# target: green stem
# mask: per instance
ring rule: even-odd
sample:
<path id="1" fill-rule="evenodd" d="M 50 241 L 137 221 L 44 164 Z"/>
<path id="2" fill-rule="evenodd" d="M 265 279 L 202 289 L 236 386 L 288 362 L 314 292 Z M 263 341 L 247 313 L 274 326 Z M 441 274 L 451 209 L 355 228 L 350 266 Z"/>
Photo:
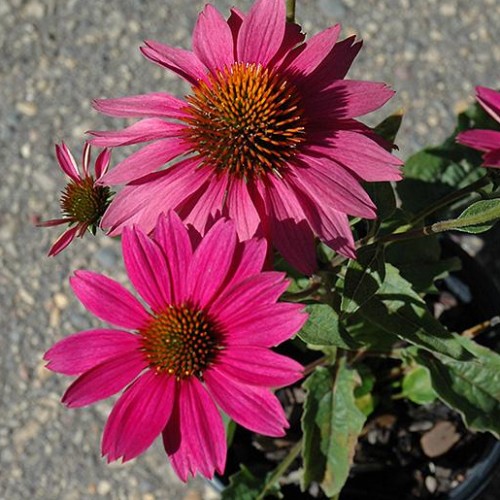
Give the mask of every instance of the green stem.
<path id="1" fill-rule="evenodd" d="M 266 493 L 280 478 L 286 471 L 294 461 L 300 453 L 302 448 L 302 438 L 292 447 L 289 453 L 285 458 L 278 466 L 269 477 L 264 486 L 262 490 L 256 500 L 264 500 Z"/>
<path id="2" fill-rule="evenodd" d="M 295 21 L 295 0 L 287 0 L 286 5 L 286 18 L 287 22 L 294 23 Z"/>
<path id="3" fill-rule="evenodd" d="M 325 355 L 314 361 L 310 363 L 304 367 L 304 377 L 305 377 L 315 370 L 315 368 L 324 364 L 331 360 L 331 356 L 329 355 Z"/>
<path id="4" fill-rule="evenodd" d="M 486 175 L 469 185 L 457 191 L 452 192 L 437 201 L 414 216 L 411 220 L 409 224 L 413 226 L 432 214 L 473 192 L 476 191 L 489 184 L 489 179 L 488 175 Z"/>

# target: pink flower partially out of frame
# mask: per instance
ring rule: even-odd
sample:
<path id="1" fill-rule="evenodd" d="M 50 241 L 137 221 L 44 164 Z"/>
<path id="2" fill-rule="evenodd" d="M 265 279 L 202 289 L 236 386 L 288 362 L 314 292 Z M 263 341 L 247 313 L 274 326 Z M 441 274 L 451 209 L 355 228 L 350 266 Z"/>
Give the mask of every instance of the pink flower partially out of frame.
<path id="1" fill-rule="evenodd" d="M 63 250 L 77 237 L 82 237 L 89 228 L 94 232 L 109 204 L 111 192 L 108 187 L 96 184 L 106 172 L 110 164 L 111 153 L 109 149 L 104 149 L 96 158 L 93 175 L 90 170 L 91 148 L 90 143 L 85 143 L 82 154 L 82 173 L 80 173 L 76 162 L 68 147 L 63 143 L 55 146 L 57 161 L 62 171 L 69 177 L 69 181 L 60 198 L 60 205 L 63 217 L 39 223 L 39 227 L 48 227 L 67 224 L 69 228 L 54 242 L 49 251 L 49 256 L 55 256 Z"/>
<path id="2" fill-rule="evenodd" d="M 270 348 L 290 338 L 300 329 L 307 317 L 301 305 L 276 302 L 288 284 L 280 272 L 261 272 L 266 252 L 266 242 L 254 239 L 239 243 L 232 221 L 219 220 L 199 243 L 194 243 L 178 216 L 172 211 L 167 217 L 160 216 L 152 238 L 137 228 L 125 228 L 122 239 L 124 263 L 130 280 L 146 304 L 147 308 L 120 284 L 102 275 L 87 271 L 78 271 L 71 279 L 71 285 L 77 297 L 87 309 L 101 319 L 115 325 L 118 329 L 103 328 L 76 333 L 56 343 L 45 355 L 49 369 L 67 375 L 79 375 L 63 395 L 63 402 L 70 407 L 86 406 L 125 389 L 108 418 L 102 440 L 102 452 L 110 462 L 122 458 L 124 462 L 141 454 L 161 433 L 165 449 L 178 476 L 184 481 L 199 471 L 208 478 L 225 469 L 226 441 L 223 422 L 217 406 L 238 423 L 255 432 L 271 436 L 282 436 L 288 426 L 282 407 L 271 389 L 293 383 L 302 376 L 302 367 L 291 359 L 273 352 Z"/>
<path id="3" fill-rule="evenodd" d="M 457 137 L 457 141 L 462 144 L 478 150 L 484 152 L 483 159 L 483 166 L 488 167 L 500 168 L 500 131 L 475 129 L 460 133 Z M 477 99 L 481 106 L 500 124 L 500 93 L 489 88 L 478 86 L 476 89 Z"/>
<path id="4" fill-rule="evenodd" d="M 352 37 L 339 42 L 340 25 L 333 26 L 305 41 L 299 25 L 285 22 L 285 0 L 257 0 L 246 15 L 233 8 L 227 22 L 212 5 L 207 5 L 199 16 L 193 33 L 193 51 L 175 48 L 153 41 L 146 41 L 141 52 L 151 61 L 178 74 L 193 87 L 184 101 L 164 92 L 95 101 L 96 110 L 117 117 L 146 117 L 127 128 L 116 131 L 93 131 L 92 144 L 112 147 L 151 142 L 120 163 L 101 180 L 105 185 L 127 184 L 114 200 L 104 217 L 102 225 L 114 236 L 134 222 L 147 232 L 152 229 L 159 213 L 174 208 L 182 219 L 202 233 L 220 214 L 234 220 L 241 239 L 261 235 L 299 270 L 310 275 L 316 268 L 315 235 L 336 251 L 355 258 L 354 242 L 347 215 L 375 218 L 375 206 L 361 186 L 362 181 L 395 181 L 401 178 L 401 161 L 385 150 L 371 129 L 356 119 L 381 107 L 395 93 L 383 83 L 343 79 L 362 45 Z"/>

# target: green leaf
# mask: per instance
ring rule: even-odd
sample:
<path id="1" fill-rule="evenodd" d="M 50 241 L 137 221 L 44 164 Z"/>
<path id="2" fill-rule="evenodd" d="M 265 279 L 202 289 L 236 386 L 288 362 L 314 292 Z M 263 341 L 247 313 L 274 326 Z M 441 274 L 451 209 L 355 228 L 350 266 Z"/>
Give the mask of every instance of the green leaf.
<path id="1" fill-rule="evenodd" d="M 259 478 L 253 475 L 245 465 L 241 464 L 240 467 L 240 471 L 230 477 L 230 483 L 228 487 L 226 487 L 222 493 L 222 500 L 255 500 L 258 498 L 265 498 L 269 496 L 272 496 L 276 498 L 283 498 L 283 497 L 279 490 L 279 484 L 277 483 L 271 486 L 268 486 L 265 497 L 262 496 L 264 490 L 266 486 L 266 482 L 267 478 Z"/>
<path id="2" fill-rule="evenodd" d="M 426 367 L 417 365 L 404 375 L 402 382 L 402 395 L 417 404 L 425 405 L 434 402 L 437 396 L 437 395 L 433 388 L 429 371 Z"/>
<path id="3" fill-rule="evenodd" d="M 338 315 L 328 304 L 311 304 L 306 306 L 306 310 L 309 315 L 307 322 L 302 328 L 298 335 L 306 343 L 313 346 L 334 346 L 346 349 L 353 349 L 357 348 L 357 344 L 350 336 L 342 325 L 340 324 Z"/>
<path id="4" fill-rule="evenodd" d="M 429 369 L 434 389 L 442 400 L 461 413 L 467 426 L 476 430 L 493 432 L 498 439 L 500 435 L 500 355 L 491 350 L 477 344 L 470 339 L 460 338 L 462 344 L 474 355 L 473 359 L 466 361 L 454 360 L 443 356 L 435 355 L 418 350 L 415 360 Z"/>
<path id="5" fill-rule="evenodd" d="M 347 367 L 344 358 L 338 362 L 337 367 L 323 368 L 317 368 L 304 384 L 307 393 L 302 420 L 302 427 L 304 435 L 303 454 L 304 471 L 302 481 L 303 490 L 307 489 L 312 481 L 319 482 L 323 490 L 328 497 L 336 496 L 341 490 L 348 476 L 358 437 L 363 427 L 366 418 L 356 405 L 354 391 L 359 382 L 359 376 L 356 371 Z"/>
<path id="6" fill-rule="evenodd" d="M 468 359 L 473 356 L 463 347 L 457 338 L 458 336 L 451 333 L 432 316 L 423 300 L 412 288 L 410 283 L 401 276 L 397 268 L 390 264 L 386 264 L 386 277 L 381 287 L 375 296 L 365 303 L 359 313 L 381 330 L 397 336 L 403 340 L 433 352 L 437 352 L 458 359 Z"/>
<path id="7" fill-rule="evenodd" d="M 375 182 L 367 184 L 364 186 L 367 192 L 377 207 L 377 223 L 378 223 L 387 219 L 396 211 L 396 198 L 394 189 L 389 182 Z"/>
<path id="8" fill-rule="evenodd" d="M 500 218 L 500 199 L 483 200 L 476 202 L 463 211 L 458 218 L 452 221 L 446 221 L 449 228 L 468 233 L 476 234 L 484 232 L 490 229 Z"/>
<path id="9" fill-rule="evenodd" d="M 394 143 L 397 134 L 400 128 L 403 118 L 403 112 L 397 112 L 387 117 L 374 128 L 374 132 L 389 142 Z"/>
<path id="10" fill-rule="evenodd" d="M 383 253 L 383 247 L 376 245 L 370 245 L 359 249 L 357 260 L 351 260 L 348 264 L 343 286 L 341 306 L 342 316 L 352 314 L 373 296 L 379 289 L 385 277 L 385 269 Z"/>
<path id="11" fill-rule="evenodd" d="M 221 412 L 221 414 L 225 428 L 226 434 L 226 441 L 228 449 L 231 446 L 236 428 L 236 424 L 225 412 Z"/>

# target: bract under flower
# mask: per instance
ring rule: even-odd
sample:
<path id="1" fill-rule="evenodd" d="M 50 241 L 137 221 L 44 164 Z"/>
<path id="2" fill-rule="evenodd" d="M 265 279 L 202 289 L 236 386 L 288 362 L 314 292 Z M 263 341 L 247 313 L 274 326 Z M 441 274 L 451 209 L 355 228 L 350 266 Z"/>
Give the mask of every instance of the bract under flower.
<path id="1" fill-rule="evenodd" d="M 302 367 L 291 359 L 273 352 L 270 348 L 293 336 L 306 320 L 302 305 L 276 302 L 288 285 L 282 272 L 261 272 L 266 252 L 266 242 L 254 239 L 239 243 L 232 221 L 219 220 L 198 244 L 192 243 L 187 229 L 175 213 L 160 217 L 151 239 L 140 228 L 124 229 L 122 241 L 124 260 L 128 276 L 147 307 L 121 285 L 107 277 L 87 271 L 78 271 L 70 281 L 74 292 L 87 309 L 101 319 L 115 325 L 118 329 L 103 328 L 76 333 L 56 343 L 45 355 L 50 370 L 69 375 L 79 375 L 63 396 L 63 402 L 70 407 L 85 406 L 124 390 L 108 418 L 102 441 L 102 453 L 111 461 L 119 459 L 130 460 L 148 448 L 161 433 L 165 449 L 176 472 L 183 481 L 200 471 L 205 476 L 212 477 L 215 471 L 223 472 L 226 455 L 226 442 L 222 420 L 217 406 L 238 423 L 256 432 L 271 436 L 282 436 L 288 426 L 282 407 L 271 389 L 293 383 L 302 376 Z"/>

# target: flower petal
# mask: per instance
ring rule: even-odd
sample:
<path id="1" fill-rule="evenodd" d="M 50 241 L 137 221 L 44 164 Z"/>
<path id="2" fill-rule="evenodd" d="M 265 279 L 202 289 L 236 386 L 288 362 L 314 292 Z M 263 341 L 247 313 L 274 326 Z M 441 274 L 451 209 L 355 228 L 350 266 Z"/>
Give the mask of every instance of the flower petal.
<path id="1" fill-rule="evenodd" d="M 195 476 L 198 470 L 207 478 L 212 478 L 216 469 L 221 475 L 224 471 L 226 456 L 226 441 L 224 428 L 221 417 L 212 399 L 202 385 L 197 379 L 191 378 L 180 383 L 175 409 L 163 433 L 165 448 L 174 469 L 181 479 L 186 482 L 189 474 Z"/>
<path id="2" fill-rule="evenodd" d="M 76 333 L 59 341 L 45 353 L 44 360 L 48 361 L 46 368 L 67 375 L 78 375 L 111 358 L 140 348 L 140 340 L 138 336 L 122 331 L 106 329 L 95 329 Z"/>
<path id="3" fill-rule="evenodd" d="M 186 272 L 192 259 L 192 248 L 189 236 L 186 228 L 176 213 L 172 210 L 165 216 L 160 216 L 157 224 L 155 228 L 154 238 L 162 249 L 165 255 L 170 271 L 172 283 L 171 299 L 173 304 L 180 304 L 187 298 L 187 289 Z"/>
<path id="4" fill-rule="evenodd" d="M 280 437 L 285 435 L 285 429 L 289 427 L 283 409 L 275 395 L 268 390 L 264 388 L 243 384 L 233 379 L 220 369 L 214 367 L 205 371 L 204 376 L 207 388 L 223 411 L 239 424 L 252 431 L 269 436 Z"/>
<path id="5" fill-rule="evenodd" d="M 254 237 L 260 224 L 260 217 L 249 194 L 246 182 L 242 179 L 235 178 L 231 180 L 227 194 L 226 211 L 230 219 L 234 221 L 237 232 L 241 240 L 246 240 Z"/>
<path id="6" fill-rule="evenodd" d="M 233 45 L 233 40 L 231 30 L 225 20 L 216 8 L 209 4 L 207 4 L 199 16 L 193 32 L 193 50 L 203 64 L 212 71 L 219 70 L 229 66 L 234 62 Z"/>
<path id="7" fill-rule="evenodd" d="M 158 118 L 146 118 L 137 122 L 130 126 L 120 130 L 110 131 L 102 131 L 92 130 L 87 132 L 95 137 L 89 140 L 92 145 L 100 147 L 112 147 L 130 145 L 170 137 L 179 137 L 185 129 L 185 126 L 177 124 L 170 123 Z"/>
<path id="8" fill-rule="evenodd" d="M 285 15 L 285 3 L 281 0 L 257 0 L 253 5 L 251 9 L 244 19 L 242 24 L 239 30 L 237 43 L 238 61 L 249 63 L 258 63 L 266 66 L 280 48 L 284 37 L 286 20 Z"/>
<path id="9" fill-rule="evenodd" d="M 101 152 L 98 156 L 95 163 L 95 177 L 96 181 L 100 180 L 103 175 L 107 172 L 109 165 L 111 157 L 111 150 L 106 148 L 101 151 Z"/>
<path id="10" fill-rule="evenodd" d="M 497 149 L 500 149 L 500 132 L 492 130 L 472 129 L 458 134 L 457 141 L 462 144 L 485 152 Z"/>
<path id="11" fill-rule="evenodd" d="M 366 81 L 344 80 L 337 80 L 319 92 L 315 89 L 310 89 L 308 93 L 304 96 L 305 103 L 304 104 L 311 116 L 310 120 L 320 120 L 324 118 L 334 118 L 338 119 L 353 118 L 369 113 L 379 108 L 384 104 L 394 95 L 394 91 L 389 88 L 385 83 Z"/>
<path id="12" fill-rule="evenodd" d="M 107 185 L 121 184 L 129 182 L 142 177 L 153 172 L 178 156 L 183 155 L 186 151 L 186 147 L 185 143 L 177 138 L 170 138 L 155 142 L 144 147 L 135 152 L 116 165 L 110 172 L 100 179 L 99 183 Z"/>
<path id="13" fill-rule="evenodd" d="M 48 256 L 55 256 L 67 247 L 73 240 L 75 238 L 80 227 L 79 225 L 74 226 L 68 229 L 54 242 L 49 251 Z"/>
<path id="14" fill-rule="evenodd" d="M 188 290 L 189 295 L 195 303 L 201 307 L 205 307 L 220 291 L 220 287 L 225 280 L 228 272 L 230 270 L 236 244 L 236 234 L 233 223 L 222 219 L 209 230 L 194 253 L 188 272 Z"/>
<path id="15" fill-rule="evenodd" d="M 243 314 L 233 316 L 225 319 L 224 325 L 227 332 L 227 341 L 229 346 L 238 345 L 252 345 L 266 347 L 273 347 L 292 337 L 297 333 L 307 320 L 308 315 L 303 312 L 304 308 L 303 305 L 283 302 L 254 307 L 252 310 L 248 310 Z"/>
<path id="16" fill-rule="evenodd" d="M 303 377 L 303 367 L 298 363 L 289 357 L 278 354 L 264 347 L 257 347 L 253 345 L 239 346 L 231 345 L 229 348 L 222 351 L 217 359 L 217 365 L 224 374 L 241 383 L 252 385 L 270 387 L 280 387 L 292 384 Z M 254 344 L 251 339 L 248 344 Z"/>
<path id="17" fill-rule="evenodd" d="M 338 38 L 341 28 L 339 23 L 317 34 L 307 41 L 304 45 L 299 47 L 298 54 L 290 63 L 287 68 L 287 72 L 290 72 L 300 79 L 308 77 L 319 65 L 332 50 Z M 304 83 L 307 84 L 306 80 Z"/>
<path id="18" fill-rule="evenodd" d="M 486 87 L 478 86 L 476 88 L 477 100 L 482 106 L 496 121 L 500 123 L 500 92 L 494 90 Z"/>
<path id="19" fill-rule="evenodd" d="M 153 62 L 161 66 L 173 71 L 192 84 L 196 85 L 198 81 L 206 78 L 206 69 L 203 64 L 193 52 L 178 48 L 171 47 L 152 40 L 146 40 L 145 45 L 140 49 L 144 56 Z"/>
<path id="20" fill-rule="evenodd" d="M 148 366 L 142 353 L 138 350 L 134 350 L 118 355 L 103 362 L 79 376 L 68 388 L 62 398 L 62 402 L 71 408 L 85 406 L 106 398 L 116 393 L 121 390 L 128 384 L 143 370 Z"/>
<path id="21" fill-rule="evenodd" d="M 163 171 L 159 172 L 150 179 L 143 178 L 139 184 L 126 186 L 119 194 L 114 197 L 103 218 L 101 224 L 102 228 L 109 228 L 109 235 L 114 236 L 120 234 L 125 226 L 135 224 L 139 226 L 146 232 L 152 231 L 157 221 L 158 215 L 176 207 L 205 183 L 211 172 L 199 167 L 199 158 L 187 158 Z"/>
<path id="22" fill-rule="evenodd" d="M 76 161 L 70 151 L 62 141 L 61 145 L 55 145 L 56 157 L 61 168 L 70 178 L 77 182 L 81 181 L 81 177 L 77 167 Z"/>
<path id="23" fill-rule="evenodd" d="M 500 167 L 500 149 L 499 149 L 492 151 L 484 155 L 483 159 L 484 161 L 484 165 L 490 167 Z"/>
<path id="24" fill-rule="evenodd" d="M 93 101 L 93 107 L 98 111 L 106 115 L 110 116 L 127 118 L 132 117 L 149 117 L 172 118 L 177 119 L 189 116 L 184 110 L 186 107 L 186 102 L 167 93 L 157 92 L 153 93 L 108 99 L 97 99 Z"/>
<path id="25" fill-rule="evenodd" d="M 108 463 L 122 457 L 124 462 L 133 459 L 148 448 L 161 433 L 165 427 L 171 414 L 175 396 L 175 377 L 160 375 L 153 370 L 149 370 L 139 377 L 122 395 L 116 403 L 107 420 L 102 439 L 102 454 L 107 457 Z"/>
<path id="26" fill-rule="evenodd" d="M 158 245 L 147 236 L 138 228 L 131 229 L 127 227 L 123 230 L 122 243 L 122 248 L 124 263 L 130 280 L 138 292 L 142 297 L 151 307 L 153 311 L 157 313 L 165 309 L 171 302 L 171 281 L 164 255 Z"/>
<path id="27" fill-rule="evenodd" d="M 148 322 L 150 317 L 142 305 L 130 292 L 117 282 L 105 276 L 89 271 L 76 271 L 74 276 L 70 278 L 70 284 L 75 294 L 84 306 L 88 310 L 101 319 L 121 327 L 134 329 L 138 329 L 142 327 Z"/>

